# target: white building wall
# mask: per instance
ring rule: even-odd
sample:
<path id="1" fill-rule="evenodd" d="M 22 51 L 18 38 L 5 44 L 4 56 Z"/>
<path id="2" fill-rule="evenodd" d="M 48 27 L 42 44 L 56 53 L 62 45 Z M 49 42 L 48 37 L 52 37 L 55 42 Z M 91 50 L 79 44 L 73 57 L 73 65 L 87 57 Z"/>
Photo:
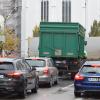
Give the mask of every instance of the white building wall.
<path id="1" fill-rule="evenodd" d="M 21 21 L 21 55 L 22 57 L 26 55 L 27 50 L 26 49 L 27 45 L 25 44 L 27 43 L 25 39 L 26 39 L 26 21 L 25 23 L 26 17 L 26 0 L 22 0 L 22 8 Z"/>
<path id="2" fill-rule="evenodd" d="M 28 55 L 28 37 L 32 37 L 32 32 L 35 26 L 38 25 L 39 25 L 41 16 L 41 9 L 39 8 L 41 8 L 40 4 L 41 6 L 40 0 L 36 0 L 36 2 L 33 1 L 35 0 L 22 0 L 22 14 L 21 18 L 22 16 L 21 20 L 22 18 L 21 23 L 21 30 L 22 28 L 21 33 L 21 56 L 23 57 L 27 57 Z"/>

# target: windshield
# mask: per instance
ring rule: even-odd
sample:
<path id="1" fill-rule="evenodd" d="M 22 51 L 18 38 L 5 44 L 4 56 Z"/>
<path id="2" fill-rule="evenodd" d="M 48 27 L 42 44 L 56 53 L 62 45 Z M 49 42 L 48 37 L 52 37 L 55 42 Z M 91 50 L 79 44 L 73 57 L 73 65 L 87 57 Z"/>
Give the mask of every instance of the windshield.
<path id="1" fill-rule="evenodd" d="M 100 66 L 96 66 L 87 65 L 83 66 L 83 68 L 81 70 L 82 73 L 100 73 Z"/>
<path id="2" fill-rule="evenodd" d="M 14 70 L 14 67 L 12 63 L 8 62 L 0 62 L 0 70 Z"/>
<path id="3" fill-rule="evenodd" d="M 44 67 L 46 65 L 44 60 L 39 59 L 39 60 L 26 59 L 26 61 L 30 66 L 39 67 Z"/>

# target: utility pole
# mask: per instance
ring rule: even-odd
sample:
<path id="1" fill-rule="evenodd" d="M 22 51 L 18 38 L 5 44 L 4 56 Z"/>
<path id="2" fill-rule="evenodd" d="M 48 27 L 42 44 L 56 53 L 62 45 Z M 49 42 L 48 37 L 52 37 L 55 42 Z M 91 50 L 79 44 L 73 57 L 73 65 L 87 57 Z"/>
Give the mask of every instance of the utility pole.
<path id="1" fill-rule="evenodd" d="M 85 26 L 86 32 L 86 37 L 89 37 L 89 34 L 87 32 L 87 6 L 88 0 L 85 0 L 85 8 L 84 6 L 85 10 L 85 14 L 84 12 L 85 16 L 84 18 L 85 22 Z"/>
<path id="2" fill-rule="evenodd" d="M 85 29 L 87 28 L 86 25 L 87 27 L 86 23 L 87 25 L 87 1 L 85 0 Z"/>

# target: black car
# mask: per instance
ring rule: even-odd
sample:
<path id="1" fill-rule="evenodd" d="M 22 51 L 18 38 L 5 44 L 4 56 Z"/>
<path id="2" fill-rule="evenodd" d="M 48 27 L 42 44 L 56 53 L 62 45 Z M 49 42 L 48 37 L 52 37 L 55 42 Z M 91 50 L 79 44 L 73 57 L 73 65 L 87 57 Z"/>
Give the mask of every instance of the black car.
<path id="1" fill-rule="evenodd" d="M 3 94 L 6 93 L 6 94 L 11 93 L 16 93 L 23 98 L 25 98 L 27 93 L 27 90 L 31 90 L 32 93 L 36 93 L 38 88 L 38 77 L 37 77 L 35 68 L 33 68 L 30 66 L 28 64 L 24 59 L 12 58 L 0 58 L 0 94 L 3 93 Z"/>

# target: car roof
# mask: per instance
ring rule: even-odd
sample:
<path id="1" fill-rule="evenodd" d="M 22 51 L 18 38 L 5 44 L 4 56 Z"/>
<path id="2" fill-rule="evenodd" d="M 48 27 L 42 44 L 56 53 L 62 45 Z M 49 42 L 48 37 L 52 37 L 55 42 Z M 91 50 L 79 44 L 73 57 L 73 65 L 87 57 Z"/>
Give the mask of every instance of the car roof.
<path id="1" fill-rule="evenodd" d="M 0 62 L 13 62 L 18 59 L 16 58 L 0 58 Z"/>
<path id="2" fill-rule="evenodd" d="M 100 65 L 100 61 L 87 61 L 82 65 Z"/>
<path id="3" fill-rule="evenodd" d="M 31 57 L 27 58 L 24 59 L 39 59 L 46 60 L 51 58 L 43 57 Z"/>

